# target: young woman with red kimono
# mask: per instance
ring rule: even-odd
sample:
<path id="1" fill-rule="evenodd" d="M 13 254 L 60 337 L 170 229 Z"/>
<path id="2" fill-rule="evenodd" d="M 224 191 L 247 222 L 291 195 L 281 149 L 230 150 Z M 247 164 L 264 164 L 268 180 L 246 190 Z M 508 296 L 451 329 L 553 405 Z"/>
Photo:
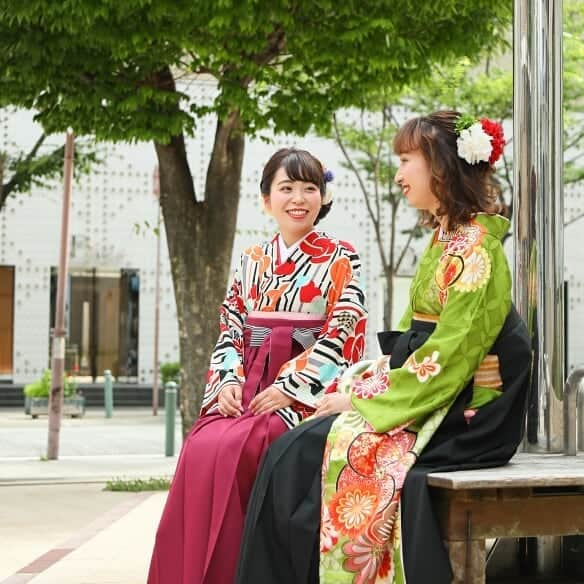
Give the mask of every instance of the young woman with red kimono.
<path id="1" fill-rule="evenodd" d="M 326 185 L 333 177 L 314 156 L 304 150 L 282 149 L 275 153 L 264 168 L 260 186 L 265 210 L 275 218 L 280 231 L 270 242 L 245 249 L 219 314 L 220 335 L 211 357 L 201 416 L 184 442 L 157 534 L 147 584 L 231 584 L 234 576 L 247 503 L 261 457 L 272 440 L 313 413 L 326 385 L 362 357 L 366 320 L 365 297 L 360 281 L 360 260 L 353 246 L 313 229 L 329 211 L 332 203 Z"/>
<path id="2" fill-rule="evenodd" d="M 341 376 L 335 393 L 328 393 L 319 401 L 315 416 L 276 441 L 267 452 L 251 495 L 236 583 L 271 582 L 282 584 L 450 584 L 451 571 L 431 505 L 426 476 L 430 470 L 502 465 L 512 456 L 522 437 L 531 355 L 528 332 L 511 303 L 511 278 L 501 241 L 510 223 L 498 213 L 489 177 L 505 143 L 501 125 L 447 111 L 409 120 L 398 132 L 393 146 L 401 161 L 395 177 L 409 203 L 424 213 L 427 221 L 435 228 L 411 284 L 409 305 L 395 332 L 379 334 L 384 357 L 359 363 Z"/>

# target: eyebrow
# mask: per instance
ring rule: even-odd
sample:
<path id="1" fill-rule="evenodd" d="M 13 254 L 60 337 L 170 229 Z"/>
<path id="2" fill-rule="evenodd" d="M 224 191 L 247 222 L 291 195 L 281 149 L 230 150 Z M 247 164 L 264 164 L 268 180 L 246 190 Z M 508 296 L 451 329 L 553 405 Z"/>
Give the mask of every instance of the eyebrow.
<path id="1" fill-rule="evenodd" d="M 288 179 L 284 179 L 280 181 L 279 180 L 277 184 L 280 185 L 285 184 L 292 183 L 295 181 L 291 181 L 293 180 L 286 178 Z"/>

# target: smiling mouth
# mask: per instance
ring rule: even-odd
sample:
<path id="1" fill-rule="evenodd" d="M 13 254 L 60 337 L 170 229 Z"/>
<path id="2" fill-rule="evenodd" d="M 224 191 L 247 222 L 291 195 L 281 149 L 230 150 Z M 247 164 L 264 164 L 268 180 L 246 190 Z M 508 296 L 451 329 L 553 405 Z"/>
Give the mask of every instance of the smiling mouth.
<path id="1" fill-rule="evenodd" d="M 305 217 L 308 213 L 308 211 L 307 210 L 297 209 L 294 209 L 286 211 L 289 215 L 295 218 L 301 218 Z"/>
<path id="2" fill-rule="evenodd" d="M 402 191 L 404 195 L 407 195 L 409 193 L 410 187 L 408 186 L 402 186 Z"/>

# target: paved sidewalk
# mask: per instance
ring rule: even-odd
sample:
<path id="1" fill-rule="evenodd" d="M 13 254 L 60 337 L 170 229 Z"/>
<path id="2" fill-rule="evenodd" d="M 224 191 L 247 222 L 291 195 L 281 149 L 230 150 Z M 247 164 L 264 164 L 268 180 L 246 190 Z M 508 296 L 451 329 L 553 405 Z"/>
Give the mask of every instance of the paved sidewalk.
<path id="1" fill-rule="evenodd" d="M 164 457 L 164 415 L 153 417 L 148 409 L 116 410 L 112 419 L 104 419 L 103 410 L 90 410 L 83 419 L 63 419 L 59 461 L 48 461 L 40 459 L 46 448 L 47 417 L 32 420 L 19 411 L 4 409 L 0 411 L 0 584 L 141 584 L 145 583 L 155 533 L 167 492 L 108 492 L 103 490 L 106 481 L 117 478 L 128 479 L 172 476 L 178 456 Z M 180 451 L 180 427 L 176 424 L 176 452 Z"/>

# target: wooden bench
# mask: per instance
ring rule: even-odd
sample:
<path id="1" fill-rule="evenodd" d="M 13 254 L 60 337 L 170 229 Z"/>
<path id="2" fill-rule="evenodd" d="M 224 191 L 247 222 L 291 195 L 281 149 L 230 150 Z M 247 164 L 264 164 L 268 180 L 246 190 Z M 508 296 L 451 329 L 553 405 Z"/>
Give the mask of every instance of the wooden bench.
<path id="1" fill-rule="evenodd" d="M 485 584 L 485 540 L 491 538 L 584 534 L 584 455 L 574 456 L 520 453 L 514 456 L 510 463 L 502 467 L 478 470 L 432 473 L 427 476 L 441 527 L 443 539 L 447 543 L 454 576 L 453 584 Z"/>

